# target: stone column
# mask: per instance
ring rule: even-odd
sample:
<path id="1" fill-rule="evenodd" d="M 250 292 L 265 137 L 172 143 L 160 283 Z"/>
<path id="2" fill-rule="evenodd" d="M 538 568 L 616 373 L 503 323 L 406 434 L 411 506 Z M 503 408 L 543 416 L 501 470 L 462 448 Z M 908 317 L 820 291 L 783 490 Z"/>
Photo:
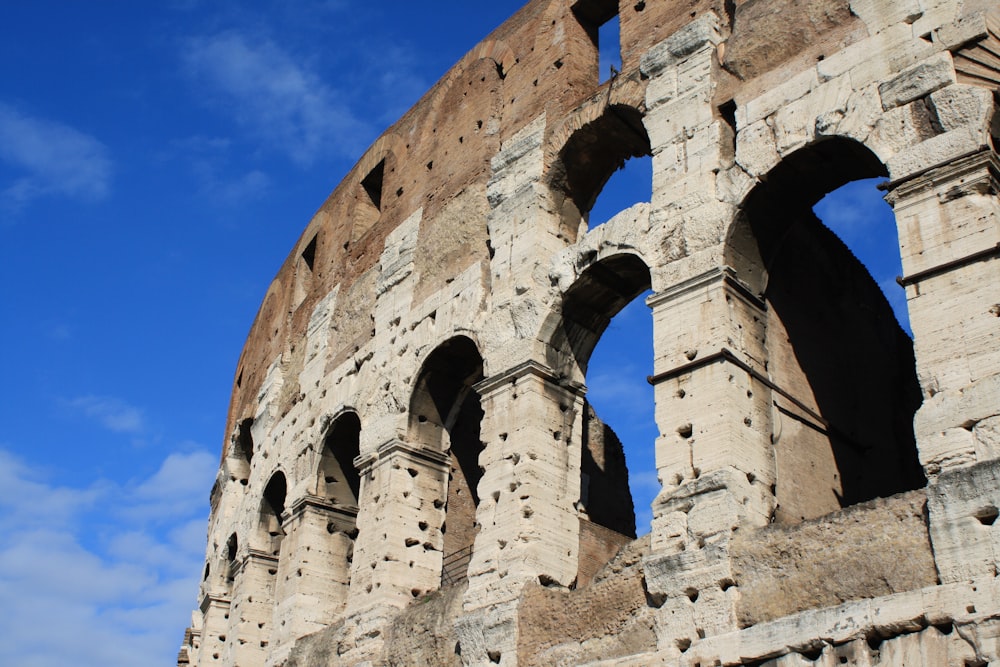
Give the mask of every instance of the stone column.
<path id="1" fill-rule="evenodd" d="M 484 411 L 481 436 L 486 445 L 480 459 L 485 471 L 479 486 L 480 502 L 476 516 L 480 526 L 469 571 L 470 585 L 466 600 L 466 608 L 485 606 L 517 597 L 522 584 L 531 578 L 568 587 L 576 577 L 579 524 L 577 505 L 580 497 L 580 453 L 584 386 L 563 383 L 546 366 L 530 361 L 480 382 L 475 388 L 480 394 Z"/>
<path id="2" fill-rule="evenodd" d="M 400 609 L 416 598 L 440 587 L 443 542 L 441 529 L 445 514 L 446 491 L 450 462 L 445 453 L 412 446 L 400 440 L 392 440 L 380 446 L 375 454 L 355 461 L 363 479 L 358 524 L 363 527 L 356 540 L 348 605 L 351 612 L 375 608 Z"/>
<path id="3" fill-rule="evenodd" d="M 476 384 L 484 412 L 480 435 L 486 446 L 479 460 L 485 471 L 479 485 L 480 502 L 476 513 L 480 527 L 469 568 L 469 584 L 464 603 L 466 611 L 459 628 L 463 657 L 473 663 L 516 664 L 517 631 L 516 600 L 525 582 L 534 580 L 545 585 L 570 586 L 575 580 L 578 568 L 581 435 L 585 387 L 560 380 L 549 368 L 531 360 Z"/>
<path id="4" fill-rule="evenodd" d="M 1000 452 L 1000 411 L 997 398 L 1000 394 L 1000 241 L 999 159 L 994 150 L 987 148 L 891 182 L 887 199 L 895 209 L 904 275 L 899 280 L 906 289 L 919 378 L 925 399 L 914 420 L 915 432 L 921 462 L 930 478 L 948 469 L 997 458 Z"/>
<path id="5" fill-rule="evenodd" d="M 1000 563 L 1000 540 L 994 526 L 1000 504 L 1000 305 L 1000 160 L 993 149 L 984 148 L 890 183 L 888 199 L 896 213 L 904 275 L 899 280 L 906 289 L 918 371 L 925 400 L 913 420 L 920 459 L 929 478 L 928 497 L 929 526 L 935 561 L 942 583 L 993 579 Z"/>
<path id="6" fill-rule="evenodd" d="M 773 510 L 774 459 L 770 438 L 771 423 L 770 408 L 772 390 L 767 379 L 764 340 L 766 316 L 764 302 L 738 282 L 727 268 L 717 268 L 696 276 L 648 298 L 654 317 L 655 374 L 650 380 L 655 386 L 656 419 L 661 433 L 656 445 L 656 462 L 662 489 L 654 503 L 650 555 L 646 564 L 647 587 L 652 596 L 663 599 L 669 623 L 691 626 L 676 628 L 680 636 L 688 629 L 692 637 L 723 633 L 736 629 L 735 595 L 727 546 L 733 529 L 766 525 Z"/>
<path id="7" fill-rule="evenodd" d="M 230 600 L 228 596 L 208 592 L 201 600 L 200 607 L 202 618 L 196 659 L 191 661 L 192 665 L 200 664 L 204 665 L 221 664 L 218 662 L 224 650 L 227 632 L 229 627 L 230 607 Z"/>
<path id="8" fill-rule="evenodd" d="M 275 662 L 288 651 L 292 642 L 298 638 L 318 631 L 331 624 L 344 609 L 350 580 L 350 560 L 352 556 L 357 512 L 355 508 L 336 507 L 320 497 L 307 496 L 296 501 L 288 510 L 288 518 L 282 524 L 286 534 L 282 541 L 282 556 L 279 563 L 275 596 L 276 602 L 274 619 L 276 648 L 271 654 Z"/>
<path id="9" fill-rule="evenodd" d="M 272 634 L 271 622 L 273 617 L 275 581 L 278 569 L 278 557 L 251 549 L 236 569 L 232 601 L 229 612 L 229 626 L 225 642 L 224 664 L 237 664 L 243 667 L 261 667 L 265 664 Z"/>

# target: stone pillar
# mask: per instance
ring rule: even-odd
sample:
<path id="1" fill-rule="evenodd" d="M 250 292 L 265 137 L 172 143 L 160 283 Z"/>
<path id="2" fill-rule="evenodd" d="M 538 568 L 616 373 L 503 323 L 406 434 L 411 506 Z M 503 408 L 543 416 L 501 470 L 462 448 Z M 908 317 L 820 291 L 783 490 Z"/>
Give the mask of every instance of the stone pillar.
<path id="1" fill-rule="evenodd" d="M 228 595 L 209 593 L 202 598 L 200 606 L 202 618 L 196 659 L 190 661 L 190 664 L 212 665 L 221 664 L 220 660 L 225 649 L 227 634 L 229 632 L 230 602 Z"/>
<path id="2" fill-rule="evenodd" d="M 678 552 L 739 525 L 765 525 L 773 509 L 774 459 L 771 445 L 770 388 L 767 383 L 764 339 L 766 318 L 765 303 L 736 280 L 728 269 L 713 269 L 652 296 L 647 301 L 654 313 L 654 372 L 656 418 L 660 433 L 656 445 L 656 462 L 662 489 L 654 505 L 652 548 L 653 552 Z M 689 498 L 694 494 L 713 504 L 713 512 L 678 511 L 678 498 Z"/>
<path id="3" fill-rule="evenodd" d="M 225 664 L 233 664 L 242 667 L 263 667 L 268 655 L 272 632 L 271 622 L 273 617 L 275 581 L 278 569 L 278 557 L 251 549 L 236 570 L 233 596 L 229 614 L 229 628 L 226 638 Z"/>
<path id="4" fill-rule="evenodd" d="M 918 370 L 925 401 L 915 416 L 914 427 L 921 462 L 930 478 L 949 469 L 1000 457 L 1000 418 L 997 398 L 1000 394 L 1000 234 L 1000 161 L 995 151 L 987 148 L 891 182 L 887 199 L 895 209 L 904 275 L 899 280 L 906 289 Z"/>
<path id="5" fill-rule="evenodd" d="M 444 518 L 448 474 L 450 469 L 450 459 L 442 452 L 412 446 L 400 440 L 392 440 L 380 446 L 375 454 L 355 461 L 363 479 L 358 524 L 363 527 L 356 540 L 348 605 L 351 612 L 375 608 L 400 609 L 417 597 L 440 587 L 443 542 L 441 529 Z"/>
<path id="6" fill-rule="evenodd" d="M 282 524 L 286 534 L 282 541 L 282 556 L 278 567 L 274 623 L 276 648 L 272 653 L 272 661 L 279 662 L 296 639 L 320 630 L 331 624 L 344 609 L 350 580 L 350 561 L 353 551 L 353 537 L 356 532 L 356 508 L 335 507 L 320 497 L 308 496 L 296 501 L 288 510 L 288 518 Z"/>
<path id="7" fill-rule="evenodd" d="M 476 516 L 480 526 L 469 571 L 470 583 L 465 607 L 476 608 L 514 599 L 525 581 L 532 579 L 564 586 L 572 584 L 576 576 L 579 529 L 578 503 L 580 496 L 581 435 L 584 387 L 578 384 L 567 385 L 543 365 L 530 361 L 476 384 L 485 411 L 480 434 L 486 445 L 480 459 L 485 471 L 479 486 L 480 502 Z"/>
<path id="8" fill-rule="evenodd" d="M 479 460 L 485 471 L 479 485 L 480 502 L 476 513 L 480 527 L 469 568 L 469 584 L 464 603 L 466 611 L 458 630 L 464 659 L 469 664 L 516 665 L 517 633 L 516 600 L 525 582 L 533 580 L 546 585 L 571 586 L 578 571 L 581 440 L 585 387 L 560 380 L 553 372 L 538 362 L 528 361 L 476 384 L 484 412 L 480 435 L 486 446 Z"/>
<path id="9" fill-rule="evenodd" d="M 920 459 L 930 481 L 928 492 L 929 530 L 941 583 L 993 579 L 1000 564 L 1000 538 L 994 527 L 1000 501 L 1000 333 L 1000 160 L 993 149 L 984 148 L 889 183 L 888 199 L 896 214 L 904 275 L 899 280 L 906 289 L 918 370 L 924 401 L 913 421 Z"/>
<path id="10" fill-rule="evenodd" d="M 656 462 L 662 489 L 654 503 L 650 555 L 645 565 L 649 593 L 663 601 L 663 621 L 675 625 L 676 636 L 708 636 L 736 630 L 736 595 L 727 547 L 733 529 L 766 525 L 773 510 L 774 459 L 770 438 L 771 388 L 767 379 L 764 340 L 766 316 L 764 302 L 736 280 L 728 269 L 718 267 L 651 296 L 646 302 L 653 308 L 655 389 L 656 417 L 661 434 L 656 443 Z"/>

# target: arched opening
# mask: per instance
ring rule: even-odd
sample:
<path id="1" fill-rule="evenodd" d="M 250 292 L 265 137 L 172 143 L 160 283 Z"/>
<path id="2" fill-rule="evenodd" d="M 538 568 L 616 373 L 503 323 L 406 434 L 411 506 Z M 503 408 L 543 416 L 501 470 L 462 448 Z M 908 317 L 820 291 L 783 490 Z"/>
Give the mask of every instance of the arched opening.
<path id="1" fill-rule="evenodd" d="M 565 377 L 577 380 L 588 378 L 588 391 L 607 396 L 616 393 L 616 389 L 594 388 L 589 382 L 644 382 L 644 376 L 624 378 L 620 372 L 591 375 L 588 371 L 594 350 L 614 317 L 651 288 L 650 270 L 641 259 L 631 254 L 619 254 L 596 262 L 587 268 L 563 297 L 562 310 L 549 347 L 549 365 Z M 581 490 L 579 504 L 581 527 L 581 556 L 579 580 L 584 583 L 625 542 L 636 537 L 636 518 L 623 445 L 617 434 L 601 419 L 589 401 L 585 404 L 581 437 Z M 593 555 L 593 563 L 585 560 L 588 554 Z"/>
<path id="2" fill-rule="evenodd" d="M 767 312 L 766 342 L 768 380 L 772 386 L 772 437 L 776 469 L 776 521 L 791 523 L 818 516 L 855 503 L 921 486 L 925 481 L 917 459 L 912 420 L 921 401 L 912 346 L 875 281 L 849 248 L 814 215 L 813 207 L 823 196 L 850 181 L 887 175 L 883 164 L 861 144 L 845 139 L 830 139 L 794 153 L 777 166 L 748 197 L 728 241 L 727 262 L 752 290 L 764 296 Z"/>
<path id="3" fill-rule="evenodd" d="M 225 573 L 226 579 L 226 583 L 230 591 L 236 575 L 237 567 L 238 541 L 236 533 L 233 533 L 226 542 L 226 568 Z"/>
<path id="4" fill-rule="evenodd" d="M 563 225 L 573 229 L 573 222 L 590 224 L 590 214 L 598 197 L 613 174 L 624 167 L 628 159 L 651 156 L 650 142 L 639 111 L 627 105 L 613 104 L 608 106 L 601 116 L 577 129 L 565 143 L 552 170 L 551 181 L 553 192 L 562 196 Z"/>
<path id="5" fill-rule="evenodd" d="M 479 456 L 484 446 L 480 438 L 480 426 L 483 414 L 479 395 L 472 386 L 483 379 L 483 362 L 475 343 L 467 337 L 459 336 L 445 342 L 431 353 L 421 369 L 411 401 L 409 435 L 412 442 L 449 455 L 450 465 L 445 483 L 441 525 L 443 559 L 442 584 L 448 584 L 464 579 L 479 526 L 476 520 L 476 509 L 479 503 L 478 486 L 483 472 L 479 465 Z"/>
<path id="6" fill-rule="evenodd" d="M 253 418 L 247 418 L 240 421 L 231 439 L 230 450 L 226 460 L 226 468 L 229 474 L 230 481 L 237 481 L 244 486 L 248 484 L 253 456 L 254 445 L 251 431 L 253 423 Z"/>
<path id="7" fill-rule="evenodd" d="M 360 476 L 354 465 L 354 461 L 360 453 L 360 437 L 361 425 L 358 416 L 351 411 L 340 416 L 329 429 L 323 443 L 317 490 L 317 495 L 324 498 L 336 507 L 353 510 L 356 514 L 360 492 Z"/>
<path id="8" fill-rule="evenodd" d="M 287 485 L 285 474 L 279 471 L 272 476 L 265 488 L 261 506 L 261 517 L 260 524 L 268 541 L 270 554 L 279 555 L 281 543 L 284 533 L 282 526 L 284 520 L 283 515 L 285 508 Z"/>

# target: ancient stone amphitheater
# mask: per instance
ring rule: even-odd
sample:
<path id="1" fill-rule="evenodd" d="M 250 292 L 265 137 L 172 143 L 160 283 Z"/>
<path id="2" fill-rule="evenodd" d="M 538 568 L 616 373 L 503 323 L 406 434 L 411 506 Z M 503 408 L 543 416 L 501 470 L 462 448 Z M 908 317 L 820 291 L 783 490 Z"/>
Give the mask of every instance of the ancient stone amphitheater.
<path id="1" fill-rule="evenodd" d="M 199 599 L 178 665 L 684 665 L 1000 666 L 1000 389 L 999 6 L 987 0 L 533 0 L 471 51 L 365 153 L 311 220 L 265 296 L 236 370 L 225 448 L 211 498 L 207 553 Z M 647 289 L 654 325 L 655 459 L 659 483 L 650 535 L 638 539 L 620 443 L 588 405 L 585 373 L 591 353 L 613 315 Z M 868 272 L 811 211 L 818 199 L 851 180 L 878 176 L 895 216 L 913 341 L 900 329 Z M 599 226 L 588 227 L 588 213 L 610 175 L 631 157 L 652 156 L 652 196 Z M 599 83 L 598 28 L 618 16 L 621 71 Z"/>

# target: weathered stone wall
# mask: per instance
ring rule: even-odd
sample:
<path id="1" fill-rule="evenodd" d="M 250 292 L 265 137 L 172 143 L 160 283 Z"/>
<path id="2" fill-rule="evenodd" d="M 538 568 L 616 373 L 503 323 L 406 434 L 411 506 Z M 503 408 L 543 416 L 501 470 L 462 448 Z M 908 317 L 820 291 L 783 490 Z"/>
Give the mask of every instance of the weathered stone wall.
<path id="1" fill-rule="evenodd" d="M 237 366 L 220 468 L 212 493 L 204 580 L 179 665 L 560 664 L 643 665 L 984 665 L 998 662 L 1000 419 L 1000 251 L 1000 113 L 1000 13 L 994 0 L 533 0 L 462 59 L 362 156 L 308 224 L 264 298 Z M 620 444 L 587 405 L 586 372 L 591 353 L 614 315 L 646 290 L 654 324 L 655 462 L 659 488 L 650 535 L 628 545 L 590 582 L 590 576 L 636 529 Z M 810 212 L 819 198 L 851 180 L 877 176 L 895 213 L 913 341 L 900 330 L 865 268 Z M 651 196 L 595 227 L 588 213 L 611 174 L 627 159 L 644 156 L 652 161 Z M 618 14 L 622 70 L 601 84 L 598 72 L 598 26 Z"/>

